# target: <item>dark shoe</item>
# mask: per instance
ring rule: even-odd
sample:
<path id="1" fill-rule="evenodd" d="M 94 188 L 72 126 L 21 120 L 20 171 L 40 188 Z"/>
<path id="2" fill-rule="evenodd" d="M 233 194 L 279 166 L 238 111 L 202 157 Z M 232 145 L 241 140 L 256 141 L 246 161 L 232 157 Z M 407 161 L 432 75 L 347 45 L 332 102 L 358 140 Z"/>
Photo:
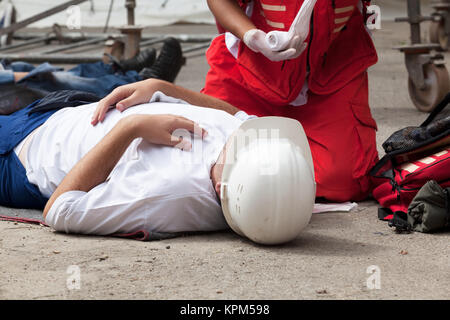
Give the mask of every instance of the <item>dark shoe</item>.
<path id="1" fill-rule="evenodd" d="M 170 82 L 174 82 L 181 68 L 185 63 L 185 59 L 182 54 L 182 50 L 179 41 L 174 38 L 167 38 L 164 42 L 163 46 L 158 57 L 155 62 L 150 68 L 145 68 L 138 74 L 145 79 L 154 78 L 164 80 Z"/>
<path id="2" fill-rule="evenodd" d="M 132 58 L 126 60 L 122 60 L 118 61 L 115 57 L 109 54 L 106 54 L 110 59 L 114 67 L 124 72 L 128 71 L 133 70 L 138 72 L 145 68 L 152 66 L 155 61 L 156 57 L 156 51 L 154 48 L 150 48 L 140 52 L 139 54 Z"/>

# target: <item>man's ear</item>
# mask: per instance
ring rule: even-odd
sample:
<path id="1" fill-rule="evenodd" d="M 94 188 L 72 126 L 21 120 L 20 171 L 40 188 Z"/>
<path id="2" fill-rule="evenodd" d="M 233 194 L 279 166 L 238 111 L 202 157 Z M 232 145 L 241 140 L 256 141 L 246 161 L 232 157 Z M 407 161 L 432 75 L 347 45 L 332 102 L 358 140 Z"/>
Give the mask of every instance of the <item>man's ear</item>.
<path id="1" fill-rule="evenodd" d="M 215 186 L 215 190 L 216 192 L 220 199 L 221 193 L 221 182 L 217 182 Z"/>

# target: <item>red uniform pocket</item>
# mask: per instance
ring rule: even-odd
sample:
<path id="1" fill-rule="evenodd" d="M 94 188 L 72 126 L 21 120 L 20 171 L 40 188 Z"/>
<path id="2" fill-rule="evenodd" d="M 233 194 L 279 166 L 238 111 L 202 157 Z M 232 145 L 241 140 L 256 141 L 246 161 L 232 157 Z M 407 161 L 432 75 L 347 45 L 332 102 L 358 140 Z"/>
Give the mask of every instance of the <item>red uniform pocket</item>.
<path id="1" fill-rule="evenodd" d="M 317 7 L 317 11 L 314 16 L 316 22 L 314 26 L 314 31 L 313 40 L 310 48 L 311 52 L 310 65 L 311 63 L 310 90 L 318 94 L 329 94 L 339 90 L 358 75 L 365 71 L 370 66 L 377 62 L 377 54 L 371 38 L 365 27 L 363 16 L 357 7 L 358 0 L 329 0 L 326 6 Z M 328 16 L 328 25 L 321 25 L 324 15 Z"/>
<path id="2" fill-rule="evenodd" d="M 271 61 L 260 53 L 255 53 L 241 42 L 237 62 L 239 66 L 240 73 L 243 79 L 246 88 L 264 99 L 274 106 L 285 106 L 297 98 L 303 86 L 306 76 L 306 54 L 303 54 L 299 57 L 295 59 L 277 62 Z"/>

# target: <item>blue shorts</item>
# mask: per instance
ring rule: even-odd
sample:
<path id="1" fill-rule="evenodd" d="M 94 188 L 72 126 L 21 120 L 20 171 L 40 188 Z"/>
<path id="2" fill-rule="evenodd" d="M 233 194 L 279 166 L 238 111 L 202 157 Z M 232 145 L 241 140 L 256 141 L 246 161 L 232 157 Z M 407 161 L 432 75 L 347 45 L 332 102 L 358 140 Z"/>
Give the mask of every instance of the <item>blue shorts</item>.
<path id="1" fill-rule="evenodd" d="M 43 209 L 48 199 L 40 194 L 37 186 L 31 184 L 28 180 L 25 169 L 15 153 L 14 148 L 34 130 L 45 122 L 52 114 L 65 107 L 73 107 L 93 102 L 94 96 L 85 92 L 64 90 L 52 93 L 24 108 L 9 115 L 0 115 L 0 206 L 5 206 L 23 208 Z"/>
<path id="2" fill-rule="evenodd" d="M 48 199 L 42 195 L 37 187 L 29 182 L 26 173 L 25 169 L 13 149 L 12 151 L 5 155 L 0 155 L 0 175 L 1 179 L 0 186 L 0 205 L 11 207 L 33 209 L 43 209 Z"/>
<path id="3" fill-rule="evenodd" d="M 0 115 L 0 205 L 3 206 L 22 208 L 43 209 L 48 199 L 42 196 L 37 187 L 29 182 L 26 173 L 27 172 L 14 151 L 14 149 L 22 140 L 36 128 L 45 122 L 56 110 L 52 110 L 48 112 L 40 112 L 32 114 L 28 114 L 39 101 L 39 100 L 27 107 L 9 115 Z"/>

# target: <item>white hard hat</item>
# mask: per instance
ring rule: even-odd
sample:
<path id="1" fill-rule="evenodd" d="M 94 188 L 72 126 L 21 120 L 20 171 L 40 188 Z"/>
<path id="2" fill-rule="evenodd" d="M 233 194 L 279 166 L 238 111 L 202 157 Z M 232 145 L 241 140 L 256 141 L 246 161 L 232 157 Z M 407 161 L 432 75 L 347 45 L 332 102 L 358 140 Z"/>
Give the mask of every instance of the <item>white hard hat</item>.
<path id="1" fill-rule="evenodd" d="M 278 244 L 290 241 L 296 238 L 309 222 L 313 211 L 316 189 L 313 164 L 310 148 L 303 128 L 299 122 L 290 118 L 274 117 L 263 117 L 245 121 L 236 132 L 231 136 L 226 149 L 220 196 L 223 212 L 228 225 L 238 234 L 258 243 L 265 244 Z"/>

